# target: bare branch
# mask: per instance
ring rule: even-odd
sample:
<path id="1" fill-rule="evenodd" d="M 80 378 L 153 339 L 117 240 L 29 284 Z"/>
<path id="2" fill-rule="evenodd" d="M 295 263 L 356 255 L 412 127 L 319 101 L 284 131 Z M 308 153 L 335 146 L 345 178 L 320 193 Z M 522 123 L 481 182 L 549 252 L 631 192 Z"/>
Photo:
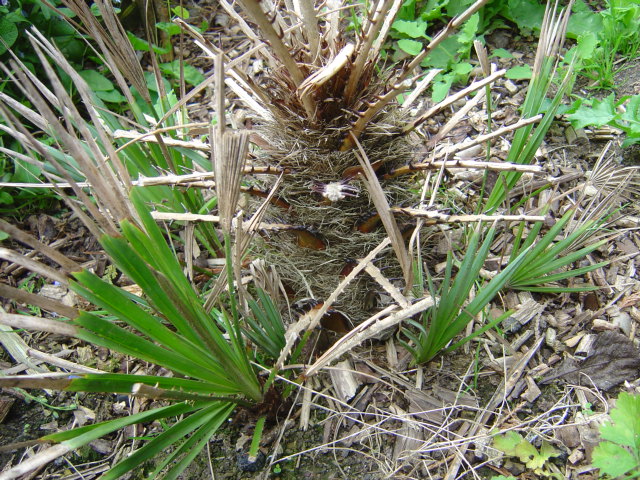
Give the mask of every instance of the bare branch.
<path id="1" fill-rule="evenodd" d="M 390 209 L 392 212 L 406 215 L 413 217 L 425 218 L 432 221 L 426 224 L 447 223 L 461 223 L 484 222 L 504 221 L 507 222 L 520 222 L 524 221 L 531 222 L 541 222 L 546 220 L 546 216 L 526 215 L 451 215 L 440 212 L 413 208 L 394 207 Z"/>
<path id="2" fill-rule="evenodd" d="M 60 334 L 73 337 L 77 335 L 78 331 L 78 327 L 64 322 L 35 316 L 11 314 L 0 312 L 0 323 L 16 328 Z"/>

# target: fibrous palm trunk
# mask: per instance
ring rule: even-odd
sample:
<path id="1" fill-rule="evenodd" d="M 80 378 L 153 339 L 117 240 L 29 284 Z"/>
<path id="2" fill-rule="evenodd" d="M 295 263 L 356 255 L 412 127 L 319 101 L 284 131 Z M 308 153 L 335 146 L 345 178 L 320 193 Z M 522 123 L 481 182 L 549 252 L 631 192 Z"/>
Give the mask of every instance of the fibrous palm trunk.
<path id="1" fill-rule="evenodd" d="M 286 174 L 266 217 L 271 224 L 262 234 L 269 238 L 257 248 L 261 256 L 279 268 L 281 276 L 297 298 L 306 297 L 324 300 L 356 260 L 363 257 L 386 236 L 392 237 L 395 254 L 378 264 L 388 278 L 397 278 L 404 287 L 410 280 L 411 271 L 404 241 L 414 227 L 411 221 L 397 222 L 388 212 L 388 205 L 412 205 L 416 194 L 407 176 L 395 176 L 391 172 L 416 160 L 409 134 L 418 122 L 412 122 L 396 102 L 396 96 L 413 85 L 408 78 L 428 53 L 485 2 L 481 1 L 450 23 L 442 34 L 435 37 L 419 56 L 395 70 L 379 73 L 378 66 L 381 48 L 402 0 L 380 0 L 373 3 L 354 34 L 346 35 L 341 2 L 290 1 L 283 6 L 266 1 L 244 0 L 239 2 L 249 19 L 258 26 L 255 30 L 242 20 L 230 4 L 223 0 L 222 5 L 239 20 L 249 38 L 263 38 L 266 44 L 256 51 L 268 61 L 269 70 L 263 79 L 254 80 L 231 68 L 229 87 L 241 97 L 250 99 L 248 105 L 258 115 L 255 128 L 260 145 L 253 161 L 256 165 L 277 167 Z M 376 297 L 371 284 L 363 279 L 349 287 L 339 303 L 341 308 L 359 318 L 375 307 Z M 273 182 L 256 180 L 252 188 L 267 191 Z"/>

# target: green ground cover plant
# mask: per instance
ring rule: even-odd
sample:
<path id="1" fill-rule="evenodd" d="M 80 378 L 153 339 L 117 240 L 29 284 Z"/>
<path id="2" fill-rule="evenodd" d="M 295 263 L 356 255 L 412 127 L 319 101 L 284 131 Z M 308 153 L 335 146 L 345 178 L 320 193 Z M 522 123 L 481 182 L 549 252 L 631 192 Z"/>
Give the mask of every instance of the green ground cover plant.
<path id="1" fill-rule="evenodd" d="M 35 53 L 30 48 L 25 32 L 32 26 L 36 27 L 46 36 L 56 42 L 70 62 L 81 65 L 87 55 L 88 47 L 76 30 L 66 22 L 55 11 L 40 0 L 16 0 L 9 2 L 1 2 L 0 8 L 0 58 L 5 62 L 8 58 L 7 52 L 9 48 L 22 59 L 29 68 L 34 69 L 39 62 Z M 63 3 L 58 0 L 49 3 L 54 7 L 61 7 Z M 5 78 L 0 86 L 5 87 L 9 80 Z"/>
<path id="2" fill-rule="evenodd" d="M 634 0 L 618 0 L 606 1 L 603 10 L 596 11 L 584 1 L 580 0 L 573 3 L 573 15 L 567 27 L 567 36 L 575 41 L 582 57 L 576 72 L 594 81 L 591 88 L 612 89 L 615 74 L 625 68 L 627 61 L 635 58 L 640 47 L 640 34 L 637 27 L 640 21 L 640 5 Z M 486 36 L 499 29 L 509 29 L 514 23 L 522 35 L 529 35 L 540 31 L 545 6 L 537 0 L 496 0 L 485 6 L 467 22 L 461 31 L 451 36 L 439 46 L 429 58 L 422 62 L 422 67 L 442 69 L 433 86 L 432 99 L 437 102 L 444 98 L 453 84 L 466 82 L 473 66 L 470 61 L 472 45 L 475 39 L 483 40 Z M 392 27 L 390 55 L 395 59 L 419 53 L 424 42 L 429 40 L 433 27 L 449 20 L 473 3 L 469 0 L 460 2 L 446 0 L 423 2 L 412 0 L 404 2 Z M 507 73 L 509 79 L 529 79 L 530 71 L 527 66 L 515 66 Z M 491 55 L 510 56 L 509 52 L 499 49 Z"/>
<path id="3" fill-rule="evenodd" d="M 567 61 L 571 61 L 575 53 L 580 57 L 575 63 L 576 72 L 592 81 L 586 88 L 601 90 L 613 90 L 616 76 L 623 70 L 632 66 L 640 50 L 640 4 L 634 0 L 612 0 L 605 2 L 605 8 L 598 12 L 593 12 L 586 6 L 578 4 L 578 12 L 573 19 L 573 36 L 577 45 L 566 54 Z M 561 113 L 565 113 L 574 127 L 580 128 L 609 126 L 624 132 L 623 148 L 640 142 L 640 95 L 621 96 L 612 93 L 602 98 L 588 98 L 578 97 L 572 104 L 561 109 Z"/>
<path id="4" fill-rule="evenodd" d="M 555 478 L 559 480 L 563 478 L 561 474 L 550 469 L 549 462 L 551 458 L 559 456 L 560 452 L 553 447 L 549 442 L 543 440 L 539 449 L 537 448 L 515 431 L 510 431 L 503 435 L 500 435 L 494 438 L 493 446 L 506 455 L 517 458 L 526 465 L 527 469 L 538 477 Z M 496 480 L 501 477 L 493 477 L 492 480 Z"/>
<path id="5" fill-rule="evenodd" d="M 0 2 L 0 62 L 6 62 L 10 57 L 9 48 L 32 71 L 40 73 L 38 57 L 31 48 L 26 33 L 31 26 L 37 28 L 60 47 L 66 57 L 80 71 L 89 53 L 88 47 L 82 36 L 57 13 L 43 2 L 39 0 L 17 0 L 9 2 Z M 39 170 L 22 159 L 7 155 L 6 150 L 20 151 L 20 144 L 14 139 L 0 132 L 0 182 L 17 183 L 40 183 L 42 179 Z M 49 208 L 58 203 L 56 195 L 52 192 L 41 189 L 19 188 L 3 188 L 0 192 L 0 213 L 13 214 L 33 208 Z M 4 92 L 20 102 L 21 96 L 19 90 L 14 87 L 7 76 L 2 75 L 0 79 L 0 92 Z M 55 7 L 63 6 L 59 0 L 50 3 Z"/>
<path id="6" fill-rule="evenodd" d="M 601 426 L 600 433 L 602 440 L 595 448 L 593 452 L 593 465 L 600 469 L 600 478 L 628 479 L 640 477 L 640 396 L 622 392 L 618 397 L 615 408 L 610 413 L 611 421 Z"/>
<path id="7" fill-rule="evenodd" d="M 419 54 L 423 47 L 423 42 L 428 41 L 432 38 L 427 33 L 427 29 L 434 30 L 434 26 L 442 23 L 461 13 L 474 2 L 451 2 L 447 1 L 426 3 L 411 0 L 403 3 L 391 28 L 392 48 L 392 58 L 397 59 L 407 55 L 412 56 Z M 486 23 L 481 26 L 481 19 L 489 7 L 486 7 L 479 12 L 471 16 L 460 31 L 448 38 L 438 46 L 430 56 L 421 63 L 421 67 L 442 69 L 442 73 L 437 76 L 433 85 L 432 96 L 433 101 L 438 102 L 445 98 L 453 83 L 465 83 L 473 67 L 469 60 L 474 40 L 481 34 L 486 31 Z"/>
<path id="8" fill-rule="evenodd" d="M 145 52 L 152 52 L 162 57 L 173 57 L 173 53 L 174 43 L 177 43 L 179 37 L 182 33 L 182 28 L 177 24 L 172 21 L 167 22 L 158 22 L 154 25 L 157 29 L 165 34 L 161 37 L 162 45 L 155 45 L 131 32 L 127 32 L 128 39 L 136 51 Z M 166 79 L 170 80 L 175 84 L 179 84 L 183 79 L 186 84 L 196 86 L 205 80 L 204 75 L 194 67 L 184 62 L 180 59 L 173 59 L 173 60 L 158 63 L 159 67 Z M 172 20 L 177 18 L 187 21 L 191 17 L 189 12 L 185 7 L 178 6 L 171 9 Z M 204 19 L 199 26 L 193 28 L 200 33 L 204 31 L 208 28 L 208 22 Z"/>
<path id="9" fill-rule="evenodd" d="M 599 478 L 606 479 L 631 479 L 640 477 L 640 396 L 621 392 L 616 401 L 616 406 L 612 409 L 610 414 L 611 420 L 600 427 L 601 442 L 594 448 L 592 456 L 592 465 L 599 469 Z M 527 466 L 534 474 L 548 477 L 562 479 L 564 476 L 549 469 L 549 460 L 561 454 L 556 449 L 544 440 L 539 449 L 534 446 L 519 434 L 511 431 L 494 438 L 493 446 L 508 456 L 517 458 Z M 515 480 L 515 477 L 493 476 L 491 480 Z"/>
<path id="10" fill-rule="evenodd" d="M 566 111 L 567 117 L 575 128 L 601 127 L 607 125 L 622 131 L 625 135 L 622 145 L 626 147 L 640 142 L 640 95 L 622 97 L 616 100 L 615 93 L 611 94 L 601 100 L 595 99 L 579 99 Z"/>
<path id="11" fill-rule="evenodd" d="M 634 0 L 606 0 L 604 9 L 588 18 L 586 13 L 583 18 L 587 23 L 582 33 L 577 36 L 578 48 L 582 47 L 584 51 L 580 73 L 593 81 L 592 88 L 603 89 L 611 89 L 614 85 L 615 74 L 628 67 L 627 62 L 635 58 L 640 48 L 640 33 L 637 28 L 640 21 L 640 4 Z"/>
<path id="12" fill-rule="evenodd" d="M 437 103 L 445 97 L 453 84 L 466 82 L 473 66 L 470 60 L 474 39 L 484 41 L 485 37 L 500 29 L 509 29 L 514 23 L 522 35 L 529 35 L 539 32 L 543 22 L 544 6 L 537 0 L 494 0 L 468 19 L 461 31 L 445 39 L 421 65 L 426 68 L 437 68 L 443 70 L 437 76 L 432 89 L 432 100 Z M 421 50 L 424 42 L 432 38 L 428 33 L 434 31 L 434 27 L 449 20 L 470 6 L 473 2 L 468 0 L 463 2 L 446 0 L 423 2 L 412 0 L 404 2 L 392 26 L 391 33 L 392 42 L 390 51 L 392 58 L 397 59 L 407 55 L 417 55 Z M 582 1 L 574 3 L 573 15 L 567 28 L 568 38 L 574 38 L 591 33 L 595 35 L 603 29 L 603 14 L 595 12 Z M 508 79 L 530 79 L 531 71 L 529 65 L 512 67 L 507 74 Z M 510 53 L 503 49 L 498 49 L 490 55 L 510 57 Z"/>
<path id="13" fill-rule="evenodd" d="M 91 21 L 89 16 L 100 19 L 103 13 L 96 4 L 92 4 L 82 18 L 59 0 L 50 2 L 51 7 L 40 0 L 20 0 L 0 6 L 0 38 L 5 43 L 0 43 L 0 61 L 7 62 L 14 56 L 30 71 L 39 76 L 46 76 L 36 51 L 32 49 L 27 32 L 34 27 L 58 46 L 68 63 L 82 78 L 98 98 L 105 104 L 100 107 L 119 115 L 132 110 L 154 116 L 157 112 L 149 106 L 149 100 L 154 103 L 166 92 L 176 89 L 182 79 L 188 85 L 199 85 L 205 77 L 193 67 L 179 60 L 159 62 L 158 67 L 162 74 L 162 79 L 150 72 L 144 72 L 146 86 L 131 93 L 136 101 L 133 106 L 115 81 L 104 57 L 96 53 L 87 42 L 90 32 L 82 26 Z M 0 213 L 21 216 L 35 209 L 46 209 L 59 205 L 59 197 L 52 189 L 35 187 L 44 181 L 40 166 L 12 152 L 23 154 L 20 143 L 0 129 L 0 182 L 7 184 L 20 184 L 20 187 L 3 188 L 0 194 Z M 181 27 L 169 22 L 158 22 L 155 27 L 164 33 L 164 47 L 154 47 L 155 53 L 173 56 L 172 44 Z M 30 108 L 29 100 L 14 85 L 7 76 L 3 76 L 0 86 L 0 92 Z M 63 70 L 58 70 L 61 82 L 74 102 L 78 97 L 72 77 Z M 137 51 L 146 52 L 150 51 L 148 42 L 128 33 Z M 189 12 L 183 7 L 174 7 L 171 12 L 175 18 L 189 19 Z M 47 137 L 40 139 L 43 145 L 53 140 Z M 119 15 L 119 8 L 114 8 L 113 12 Z M 208 27 L 205 21 L 200 28 Z M 34 184 L 33 189 L 27 184 Z"/>

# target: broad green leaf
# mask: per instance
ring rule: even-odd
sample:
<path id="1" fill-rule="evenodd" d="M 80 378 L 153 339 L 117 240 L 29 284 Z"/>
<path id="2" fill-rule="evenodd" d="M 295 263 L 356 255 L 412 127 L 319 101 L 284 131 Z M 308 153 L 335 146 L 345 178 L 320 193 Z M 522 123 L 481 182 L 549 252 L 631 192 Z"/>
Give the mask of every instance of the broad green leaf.
<path id="1" fill-rule="evenodd" d="M 621 115 L 621 119 L 630 123 L 631 124 L 635 123 L 636 125 L 640 124 L 640 95 L 636 95 L 631 97 L 625 106 L 625 112 Z"/>
<path id="2" fill-rule="evenodd" d="M 417 0 L 405 0 L 400 8 L 398 12 L 397 17 L 399 19 L 411 20 L 416 18 L 416 4 Z"/>
<path id="3" fill-rule="evenodd" d="M 540 456 L 536 448 L 528 441 L 523 439 L 515 448 L 515 454 L 528 468 L 532 469 L 536 469 L 540 468 L 544 465 L 545 461 Z"/>
<path id="4" fill-rule="evenodd" d="M 598 42 L 597 36 L 591 31 L 588 31 L 578 37 L 577 42 L 577 54 L 579 59 L 586 60 L 592 58 Z"/>
<path id="5" fill-rule="evenodd" d="M 65 7 L 57 7 L 57 10 L 64 15 L 70 18 L 74 18 L 77 16 L 75 12 L 69 8 Z"/>
<path id="6" fill-rule="evenodd" d="M 567 36 L 574 39 L 586 34 L 591 33 L 597 36 L 603 29 L 602 15 L 592 11 L 587 7 L 587 9 L 576 12 L 575 10 L 570 17 L 567 29 Z"/>
<path id="7" fill-rule="evenodd" d="M 514 431 L 509 431 L 503 435 L 495 436 L 493 443 L 494 448 L 495 448 L 510 456 L 515 456 L 517 446 L 524 440 L 521 435 Z"/>
<path id="8" fill-rule="evenodd" d="M 453 75 L 448 74 L 442 76 L 440 80 L 433 83 L 432 90 L 432 101 L 437 103 L 443 100 L 447 95 L 452 85 L 453 81 Z"/>
<path id="9" fill-rule="evenodd" d="M 187 20 L 190 18 L 190 14 L 188 10 L 186 8 L 179 6 L 175 6 L 177 7 L 172 8 L 172 12 L 177 16 L 183 18 L 181 19 Z"/>
<path id="10" fill-rule="evenodd" d="M 480 17 L 478 13 L 475 13 L 468 19 L 460 30 L 460 34 L 458 36 L 458 41 L 460 45 L 458 49 L 458 53 L 466 54 L 470 45 L 472 44 L 478 33 L 478 26 Z"/>
<path id="11" fill-rule="evenodd" d="M 460 14 L 470 6 L 474 2 L 471 0 L 449 0 L 446 5 L 446 12 L 448 17 L 454 17 Z"/>
<path id="12" fill-rule="evenodd" d="M 415 56 L 419 54 L 422 51 L 423 47 L 422 43 L 418 41 L 409 39 L 400 39 L 397 43 L 399 48 L 410 55 Z"/>
<path id="13" fill-rule="evenodd" d="M 443 17 L 442 9 L 448 6 L 449 0 L 428 0 L 424 6 L 422 6 L 420 13 L 420 18 L 427 21 L 435 20 L 440 19 Z M 412 15 L 409 19 L 415 18 L 415 15 Z M 409 0 L 404 3 L 406 4 L 410 1 L 416 1 L 414 0 Z M 406 16 L 401 18 L 407 18 Z"/>
<path id="14" fill-rule="evenodd" d="M 548 459 L 552 457 L 560 456 L 560 452 L 555 448 L 548 442 L 544 439 L 540 448 L 540 455 L 545 457 Z"/>
<path id="15" fill-rule="evenodd" d="M 615 110 L 614 98 L 614 94 L 612 94 L 601 101 L 594 99 L 592 108 L 581 104 L 580 108 L 575 113 L 568 116 L 569 119 L 575 128 L 583 128 L 587 126 L 594 126 L 599 127 L 607 124 L 616 118 L 617 114 Z"/>
<path id="16" fill-rule="evenodd" d="M 539 30 L 541 26 L 545 8 L 542 4 L 528 0 L 508 0 L 508 10 L 510 18 L 516 23 L 521 30 Z"/>
<path id="17" fill-rule="evenodd" d="M 0 191 L 0 204 L 11 204 L 15 201 L 14 200 L 12 195 L 5 191 Z"/>
<path id="18" fill-rule="evenodd" d="M 84 70 L 79 72 L 79 74 L 87 83 L 90 88 L 95 91 L 110 91 L 114 90 L 113 84 L 110 80 L 100 73 L 94 70 Z"/>
<path id="19" fill-rule="evenodd" d="M 640 395 L 630 395 L 624 392 L 617 398 L 616 407 L 612 410 L 610 415 L 613 423 L 601 426 L 601 435 L 603 439 L 612 441 L 620 445 L 631 447 L 640 450 Z"/>
<path id="20" fill-rule="evenodd" d="M 161 55 L 165 55 L 169 53 L 171 47 L 166 47 L 164 48 L 156 46 L 152 46 L 145 40 L 135 36 L 131 32 L 127 32 L 127 36 L 132 45 L 134 49 L 138 51 L 147 51 L 153 50 L 155 54 Z M 155 81 L 152 72 L 145 72 L 145 76 L 147 77 L 147 82 L 149 77 L 153 78 L 151 82 L 155 85 Z"/>
<path id="21" fill-rule="evenodd" d="M 539 452 L 530 444 L 532 450 L 537 453 L 528 456 L 529 460 L 527 461 L 522 457 L 520 457 L 522 461 L 525 461 L 527 467 L 535 471 L 539 471 L 542 470 L 551 457 L 559 456 L 559 453 L 552 445 L 545 441 L 543 441 Z"/>
<path id="22" fill-rule="evenodd" d="M 0 38 L 4 43 L 0 42 L 0 55 L 6 52 L 8 48 L 11 48 L 16 41 L 18 37 L 18 29 L 15 23 L 5 18 L 0 18 Z"/>
<path id="23" fill-rule="evenodd" d="M 126 97 L 124 97 L 121 93 L 114 89 L 109 91 L 96 91 L 96 95 L 102 100 L 106 102 L 113 103 L 123 103 L 127 101 Z"/>
<path id="24" fill-rule="evenodd" d="M 183 73 L 185 82 L 195 86 L 205 80 L 204 75 L 191 65 L 183 64 Z M 160 68 L 164 74 L 172 76 L 173 78 L 180 79 L 180 60 L 173 60 L 175 61 L 160 64 Z"/>
<path id="25" fill-rule="evenodd" d="M 495 57 L 508 59 L 509 58 L 513 58 L 513 56 L 508 50 L 500 48 L 493 50 L 491 57 Z"/>
<path id="26" fill-rule="evenodd" d="M 456 64 L 455 64 L 452 69 L 452 70 L 456 75 L 461 76 L 465 76 L 469 74 L 473 69 L 473 65 L 467 62 L 461 62 Z"/>
<path id="27" fill-rule="evenodd" d="M 448 69 L 450 65 L 454 64 L 457 57 L 457 50 L 460 45 L 457 38 L 457 35 L 453 35 L 441 42 L 421 64 L 424 67 Z"/>
<path id="28" fill-rule="evenodd" d="M 15 182 L 23 182 L 27 183 L 34 182 L 39 182 L 38 178 L 39 178 L 42 172 L 40 167 L 36 165 L 31 164 L 21 159 L 16 158 L 13 159 L 14 167 L 14 172 L 12 176 L 10 181 Z"/>
<path id="29" fill-rule="evenodd" d="M 530 66 L 525 64 L 526 65 L 519 65 L 508 69 L 505 75 L 507 78 L 515 80 L 530 79 L 532 75 L 532 70 Z"/>
<path id="30" fill-rule="evenodd" d="M 427 24 L 425 21 L 417 20 L 410 21 L 408 20 L 397 20 L 392 24 L 392 29 L 397 32 L 412 38 L 427 38 L 426 32 Z"/>
<path id="31" fill-rule="evenodd" d="M 592 460 L 593 466 L 600 469 L 602 473 L 608 475 L 613 478 L 619 477 L 632 470 L 638 465 L 636 460 L 632 454 L 622 446 L 609 442 L 604 441 L 595 447 L 592 456 Z"/>
<path id="32" fill-rule="evenodd" d="M 127 36 L 130 42 L 134 49 L 134 50 L 141 51 L 150 51 L 150 47 L 148 42 L 145 40 L 135 36 L 135 35 L 130 32 L 127 32 Z"/>
<path id="33" fill-rule="evenodd" d="M 517 457 L 530 469 L 536 471 L 540 471 L 551 457 L 559 455 L 559 452 L 552 447 L 548 442 L 543 442 L 539 452 L 531 443 L 515 432 L 511 431 L 494 439 L 494 447 L 509 456 Z"/>
<path id="34" fill-rule="evenodd" d="M 165 31 L 169 36 L 174 36 L 180 34 L 181 30 L 180 26 L 174 23 L 170 22 L 160 22 L 156 23 L 156 25 L 157 29 Z"/>

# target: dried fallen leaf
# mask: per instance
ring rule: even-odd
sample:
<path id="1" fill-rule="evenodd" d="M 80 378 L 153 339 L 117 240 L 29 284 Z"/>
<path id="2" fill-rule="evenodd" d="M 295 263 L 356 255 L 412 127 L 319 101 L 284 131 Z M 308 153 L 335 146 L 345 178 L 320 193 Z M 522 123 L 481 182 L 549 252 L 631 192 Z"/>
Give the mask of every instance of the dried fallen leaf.
<path id="1" fill-rule="evenodd" d="M 627 337 L 619 333 L 611 331 L 606 331 L 597 335 L 592 347 L 590 355 L 580 362 L 572 358 L 565 359 L 557 370 L 543 379 L 541 383 L 547 383 L 556 378 L 561 378 L 570 383 L 594 385 L 603 390 L 607 390 L 624 381 L 636 379 L 640 373 L 640 352 Z"/>

